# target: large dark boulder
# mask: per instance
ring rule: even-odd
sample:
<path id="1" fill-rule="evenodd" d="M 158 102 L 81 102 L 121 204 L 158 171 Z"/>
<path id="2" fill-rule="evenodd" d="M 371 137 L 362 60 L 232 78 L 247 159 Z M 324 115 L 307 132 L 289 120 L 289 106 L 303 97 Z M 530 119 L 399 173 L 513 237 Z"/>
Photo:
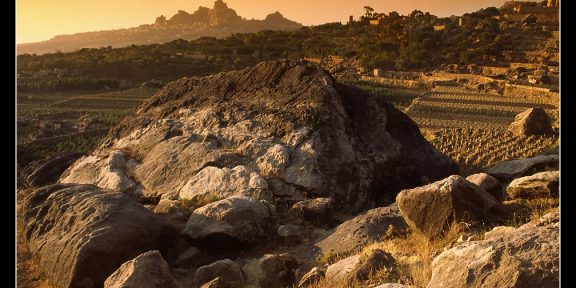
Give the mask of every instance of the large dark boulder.
<path id="1" fill-rule="evenodd" d="M 103 144 L 93 154 L 79 161 L 60 179 L 64 182 L 96 184 L 149 197 L 162 197 L 194 199 L 200 194 L 219 199 L 235 195 L 263 198 L 273 190 L 273 195 L 288 195 L 291 199 L 326 197 L 334 199 L 336 203 L 360 208 L 392 200 L 401 189 L 422 185 L 421 179 L 439 180 L 458 171 L 455 162 L 439 152 L 423 138 L 415 122 L 392 105 L 353 87 L 339 83 L 318 65 L 300 61 L 263 61 L 254 67 L 203 77 L 184 78 L 168 84 L 141 106 L 136 112 L 110 131 Z M 212 179 L 208 175 L 222 175 Z M 118 149 L 126 153 L 118 155 Z M 230 189 L 231 184 L 239 189 Z"/>
<path id="2" fill-rule="evenodd" d="M 55 184 L 38 189 L 27 198 L 23 206 L 23 226 L 26 243 L 38 261 L 41 269 L 55 287 L 78 287 L 83 288 L 102 287 L 106 279 L 125 262 L 134 258 L 144 252 L 156 249 L 159 245 L 163 227 L 161 219 L 134 200 L 124 194 L 102 189 L 92 185 Z"/>

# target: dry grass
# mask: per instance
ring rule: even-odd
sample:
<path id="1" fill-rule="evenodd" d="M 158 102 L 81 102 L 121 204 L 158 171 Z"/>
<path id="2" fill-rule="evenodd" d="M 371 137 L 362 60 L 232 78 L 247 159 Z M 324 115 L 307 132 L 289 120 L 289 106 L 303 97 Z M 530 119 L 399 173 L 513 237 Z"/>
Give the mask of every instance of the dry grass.
<path id="1" fill-rule="evenodd" d="M 39 267 L 35 261 L 25 242 L 23 229 L 22 214 L 19 208 L 17 211 L 17 263 L 17 287 L 22 288 L 52 288 L 45 276 L 40 271 Z M 21 192 L 18 196 L 18 202 L 17 206 L 19 207 L 24 196 Z"/>
<path id="2" fill-rule="evenodd" d="M 531 221 L 536 220 L 549 213 L 558 211 L 559 203 L 559 198 L 539 198 L 537 199 L 519 199 L 505 202 L 504 204 L 508 207 L 514 211 L 514 217 L 506 224 L 507 226 L 518 227 L 526 223 Z"/>

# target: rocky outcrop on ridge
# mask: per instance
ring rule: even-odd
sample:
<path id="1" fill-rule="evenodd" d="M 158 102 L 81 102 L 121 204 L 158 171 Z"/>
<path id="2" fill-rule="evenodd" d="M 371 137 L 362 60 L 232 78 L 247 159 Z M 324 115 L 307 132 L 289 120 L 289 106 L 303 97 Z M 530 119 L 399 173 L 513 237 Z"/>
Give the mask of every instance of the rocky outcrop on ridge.
<path id="1" fill-rule="evenodd" d="M 318 65 L 300 61 L 268 61 L 251 68 L 204 77 L 186 78 L 170 83 L 109 133 L 103 145 L 92 154 L 79 160 L 59 180 L 66 183 L 89 183 L 143 197 L 156 199 L 160 197 L 175 199 L 200 197 L 212 199 L 222 199 L 233 195 L 264 198 L 274 195 L 279 198 L 302 199 L 304 194 L 308 197 L 330 197 L 338 203 L 345 203 L 358 208 L 392 200 L 401 189 L 419 186 L 423 177 L 433 180 L 441 179 L 457 171 L 457 166 L 453 161 L 436 150 L 426 141 L 413 121 L 391 105 L 359 90 L 337 82 Z"/>

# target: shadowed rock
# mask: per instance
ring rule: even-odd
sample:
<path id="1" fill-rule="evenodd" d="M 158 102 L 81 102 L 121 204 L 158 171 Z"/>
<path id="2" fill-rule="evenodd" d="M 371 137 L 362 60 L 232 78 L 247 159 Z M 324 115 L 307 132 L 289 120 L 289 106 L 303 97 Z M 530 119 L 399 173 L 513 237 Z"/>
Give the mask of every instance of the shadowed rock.
<path id="1" fill-rule="evenodd" d="M 196 283 L 200 285 L 210 282 L 218 277 L 217 284 L 210 284 L 216 287 L 224 288 L 229 287 L 231 288 L 236 287 L 241 287 L 244 283 L 244 277 L 240 268 L 238 264 L 233 261 L 228 259 L 224 259 L 213 263 L 209 265 L 203 266 L 197 269 L 195 273 L 195 279 Z"/>
<path id="2" fill-rule="evenodd" d="M 41 188 L 28 197 L 23 205 L 24 213 L 24 233 L 27 244 L 39 261 L 40 267 L 52 283 L 58 287 L 102 287 L 107 277 L 124 263 L 144 252 L 156 249 L 158 247 L 162 231 L 162 223 L 160 218 L 126 195 L 103 189 L 90 185 L 55 184 Z"/>
<path id="3" fill-rule="evenodd" d="M 83 155 L 82 153 L 69 152 L 65 152 L 47 159 L 39 160 L 30 163 L 24 170 L 24 174 L 27 175 L 26 180 L 29 186 L 38 187 L 43 186 L 57 182 L 62 173 L 71 165 Z"/>
<path id="4" fill-rule="evenodd" d="M 501 201 L 505 199 L 505 194 L 501 182 L 497 179 L 485 173 L 479 173 L 466 177 L 466 180 L 478 186 L 486 191 L 496 198 L 497 200 Z"/>
<path id="5" fill-rule="evenodd" d="M 355 251 L 367 244 L 374 241 L 379 241 L 395 237 L 408 227 L 401 215 L 397 205 L 394 204 L 387 207 L 382 207 L 369 210 L 341 224 L 330 231 L 328 235 L 323 237 L 314 245 L 319 248 L 322 254 L 326 255 L 333 254 L 347 254 Z"/>
<path id="6" fill-rule="evenodd" d="M 443 180 L 424 186 L 412 189 L 402 190 L 397 197 L 397 202 L 403 217 L 410 228 L 421 233 L 430 238 L 442 235 L 446 228 L 454 222 L 489 222 L 507 216 L 508 212 L 502 204 L 486 191 L 457 175 L 453 175 Z"/>
<path id="7" fill-rule="evenodd" d="M 248 287 L 263 288 L 276 288 L 293 287 L 296 283 L 296 271 L 300 264 L 294 256 L 290 254 L 285 253 L 276 255 L 272 254 L 264 255 L 262 258 L 253 260 L 244 265 L 242 269 L 244 273 Z"/>

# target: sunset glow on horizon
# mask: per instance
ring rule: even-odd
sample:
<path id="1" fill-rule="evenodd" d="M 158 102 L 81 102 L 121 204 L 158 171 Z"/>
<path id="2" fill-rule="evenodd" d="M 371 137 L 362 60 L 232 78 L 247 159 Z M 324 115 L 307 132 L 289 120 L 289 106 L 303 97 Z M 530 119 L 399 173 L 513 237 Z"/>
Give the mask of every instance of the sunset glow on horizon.
<path id="1" fill-rule="evenodd" d="M 192 13 L 200 6 L 212 7 L 215 0 L 166 0 L 162 1 L 140 0 L 125 0 L 121 1 L 111 0 L 89 1 L 59 0 L 44 1 L 38 0 L 17 0 L 17 43 L 26 43 L 47 40 L 57 35 L 84 32 L 135 27 L 142 24 L 153 24 L 156 17 L 163 15 L 170 19 L 179 9 Z M 315 1 L 305 0 L 225 0 L 229 7 L 235 10 L 239 15 L 248 19 L 263 19 L 268 14 L 278 11 L 291 20 L 307 25 L 316 25 L 331 22 L 345 22 L 351 14 L 356 18 L 364 13 L 363 6 L 371 6 L 378 12 L 385 12 L 396 11 L 402 14 L 407 14 L 416 9 L 439 16 L 459 15 L 490 6 L 499 7 L 507 0 L 440 0 L 436 1 L 426 0 L 367 0 L 363 1 L 347 0 L 319 0 Z"/>

